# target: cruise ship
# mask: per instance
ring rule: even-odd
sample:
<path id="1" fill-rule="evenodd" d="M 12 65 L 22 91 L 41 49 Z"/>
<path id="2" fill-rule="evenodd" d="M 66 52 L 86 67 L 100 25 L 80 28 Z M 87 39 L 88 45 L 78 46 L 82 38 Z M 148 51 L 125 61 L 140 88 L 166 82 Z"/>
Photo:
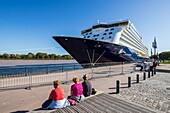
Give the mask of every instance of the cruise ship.
<path id="1" fill-rule="evenodd" d="M 99 22 L 91 27 L 92 28 L 86 29 L 81 31 L 82 37 L 62 36 L 53 36 L 53 37 L 69 54 L 73 56 L 77 62 L 81 64 L 85 64 L 89 63 L 93 65 L 97 63 L 119 62 L 127 62 L 125 61 L 133 62 L 141 60 L 146 60 L 149 58 L 148 55 L 148 49 L 144 44 L 141 37 L 136 29 L 130 20 L 123 20 L 125 21 L 120 21 L 112 23 L 109 23 Z"/>

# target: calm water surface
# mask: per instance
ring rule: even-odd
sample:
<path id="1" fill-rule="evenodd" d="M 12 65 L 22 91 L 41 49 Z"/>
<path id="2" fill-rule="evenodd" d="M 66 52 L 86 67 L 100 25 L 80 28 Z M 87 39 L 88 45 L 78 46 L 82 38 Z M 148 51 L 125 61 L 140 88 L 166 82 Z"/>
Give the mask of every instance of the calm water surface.
<path id="1" fill-rule="evenodd" d="M 0 76 L 11 75 L 17 75 L 24 74 L 22 75 L 31 74 L 47 73 L 57 72 L 71 70 L 82 69 L 82 66 L 80 64 L 76 63 L 64 63 L 62 64 L 38 64 L 28 65 L 24 65 L 8 66 L 0 66 Z"/>

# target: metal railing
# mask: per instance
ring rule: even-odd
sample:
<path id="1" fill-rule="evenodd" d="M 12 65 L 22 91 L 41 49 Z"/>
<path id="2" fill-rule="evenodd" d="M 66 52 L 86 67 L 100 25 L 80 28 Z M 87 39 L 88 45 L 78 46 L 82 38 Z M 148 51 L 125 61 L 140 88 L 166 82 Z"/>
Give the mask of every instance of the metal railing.
<path id="1" fill-rule="evenodd" d="M 41 66 L 13 68 L 10 71 L 10 69 L 0 68 L 0 72 L 1 71 L 4 69 L 6 70 L 6 76 L 3 72 L 3 75 L 0 75 L 0 89 L 19 88 L 24 88 L 28 87 L 30 88 L 33 86 L 39 85 L 52 84 L 53 81 L 58 79 L 62 82 L 66 83 L 71 81 L 74 76 L 78 76 L 81 79 L 84 74 L 88 74 L 90 79 L 91 78 L 104 77 L 108 76 L 121 75 L 128 73 L 130 73 L 134 71 L 133 69 L 133 65 L 132 64 L 120 65 L 114 65 L 110 63 L 111 64 L 99 64 L 96 66 L 92 67 L 91 65 L 87 64 L 83 64 L 84 67 L 87 67 L 85 68 L 81 68 L 83 67 L 77 64 L 69 65 L 61 65 L 60 67 L 52 66 Z M 34 71 L 37 70 L 34 68 L 37 68 L 38 71 Z M 16 73 L 11 72 L 13 71 L 16 72 Z"/>

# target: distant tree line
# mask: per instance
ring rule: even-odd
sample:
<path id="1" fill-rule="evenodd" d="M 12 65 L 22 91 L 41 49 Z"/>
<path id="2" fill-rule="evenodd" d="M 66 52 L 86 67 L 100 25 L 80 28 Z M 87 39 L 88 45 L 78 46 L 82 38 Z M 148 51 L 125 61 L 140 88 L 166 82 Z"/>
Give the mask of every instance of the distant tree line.
<path id="1" fill-rule="evenodd" d="M 70 55 L 62 55 L 50 54 L 38 52 L 39 53 L 33 54 L 34 53 L 22 54 L 10 54 L 4 53 L 6 54 L 0 54 L 0 59 L 32 59 L 35 60 L 33 59 L 38 60 L 70 60 L 74 58 Z"/>
<path id="2" fill-rule="evenodd" d="M 166 52 L 161 52 L 159 55 L 159 60 L 164 62 L 165 61 L 169 60 L 168 61 L 170 60 L 170 51 L 164 51 Z"/>

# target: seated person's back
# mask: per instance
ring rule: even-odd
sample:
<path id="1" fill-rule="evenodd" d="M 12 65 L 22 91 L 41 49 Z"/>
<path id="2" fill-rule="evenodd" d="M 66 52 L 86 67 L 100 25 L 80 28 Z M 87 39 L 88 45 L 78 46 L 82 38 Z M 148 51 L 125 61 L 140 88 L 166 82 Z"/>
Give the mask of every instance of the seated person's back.
<path id="1" fill-rule="evenodd" d="M 63 89 L 58 85 L 60 85 L 60 81 L 58 80 L 57 80 L 53 82 L 54 89 L 52 90 L 49 96 L 49 99 L 52 99 L 52 101 L 53 102 L 49 103 L 50 104 L 46 107 L 42 109 L 51 109 L 62 108 L 70 105 L 69 101 L 64 98 L 64 93 Z"/>
<path id="2" fill-rule="evenodd" d="M 83 89 L 82 84 L 78 83 L 74 84 L 71 86 L 72 96 L 77 96 L 82 95 L 82 91 Z"/>
<path id="3" fill-rule="evenodd" d="M 91 95 L 92 91 L 92 86 L 89 80 L 88 81 L 88 76 L 85 74 L 83 77 L 84 81 L 82 82 L 83 88 L 83 95 L 86 97 Z"/>
<path id="4" fill-rule="evenodd" d="M 63 100 L 64 98 L 64 94 L 63 90 L 59 87 L 55 88 L 55 89 L 51 91 L 50 96 L 52 99 L 52 100 L 56 101 L 59 100 Z"/>
<path id="5" fill-rule="evenodd" d="M 71 87 L 71 95 L 67 98 L 72 99 L 78 102 L 82 101 L 84 98 L 83 91 L 83 87 L 81 83 L 79 83 L 79 81 L 78 77 L 74 77 L 73 80 L 74 83 Z"/>

